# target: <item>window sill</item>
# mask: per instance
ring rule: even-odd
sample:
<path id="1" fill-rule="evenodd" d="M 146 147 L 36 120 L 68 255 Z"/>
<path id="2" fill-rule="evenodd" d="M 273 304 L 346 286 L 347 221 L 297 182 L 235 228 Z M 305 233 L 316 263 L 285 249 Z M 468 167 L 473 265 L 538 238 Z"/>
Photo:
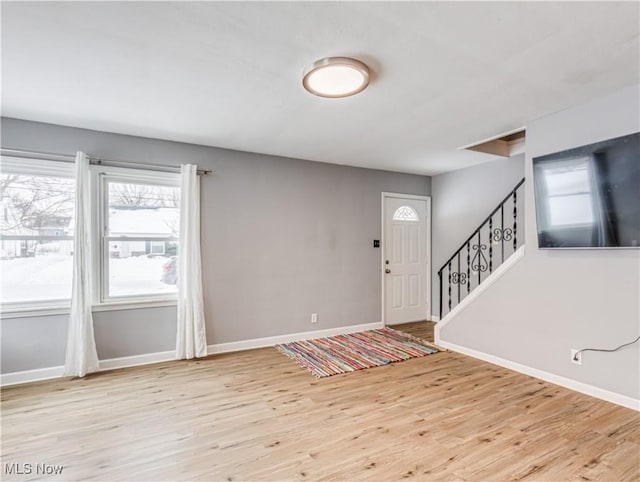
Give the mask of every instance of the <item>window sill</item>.
<path id="1" fill-rule="evenodd" d="M 60 306 L 52 305 L 50 306 L 31 307 L 9 308 L 3 309 L 0 312 L 0 318 L 5 319 L 35 317 L 43 317 L 69 314 L 70 310 L 69 306 Z"/>
<path id="2" fill-rule="evenodd" d="M 94 305 L 92 307 L 92 312 L 114 311 L 136 309 L 142 309 L 160 307 L 177 306 L 177 299 L 157 299 L 155 300 L 143 300 L 137 301 L 133 300 L 119 301 L 112 301 Z"/>
<path id="3" fill-rule="evenodd" d="M 119 311 L 126 310 L 176 306 L 178 301 L 174 299 L 165 299 L 163 300 L 131 301 L 131 300 L 120 302 L 113 302 L 98 304 L 92 306 L 92 312 Z M 69 306 L 50 306 L 46 307 L 37 307 L 11 308 L 0 311 L 0 319 L 6 319 L 36 317 L 42 317 L 62 315 L 67 315 L 71 312 Z"/>

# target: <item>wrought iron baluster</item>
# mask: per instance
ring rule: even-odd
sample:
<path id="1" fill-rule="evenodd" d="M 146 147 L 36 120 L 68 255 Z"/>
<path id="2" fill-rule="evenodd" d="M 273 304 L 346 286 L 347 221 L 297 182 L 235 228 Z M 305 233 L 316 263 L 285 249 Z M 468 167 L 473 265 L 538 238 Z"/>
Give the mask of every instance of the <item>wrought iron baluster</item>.
<path id="1" fill-rule="evenodd" d="M 443 295 L 442 274 L 442 268 L 438 273 L 440 286 L 439 287 L 439 318 L 441 321 L 442 317 L 443 311 L 443 305 L 442 307 L 443 301 Z"/>
<path id="2" fill-rule="evenodd" d="M 514 251 L 518 248 L 517 238 L 518 212 L 518 195 L 517 191 L 524 182 L 523 178 L 515 187 L 498 205 L 480 225 L 464 242 L 443 265 L 438 273 L 440 284 L 439 290 L 440 300 L 440 318 L 445 312 L 444 297 L 448 295 L 448 310 L 451 312 L 455 295 L 452 284 L 458 284 L 458 296 L 457 305 L 472 291 L 472 274 L 477 272 L 477 286 L 483 282 L 482 273 L 488 270 L 491 274 L 493 270 L 493 245 L 500 243 L 500 264 L 505 261 L 505 242 L 508 247 L 512 243 Z M 505 206 L 507 210 L 511 198 L 513 203 L 512 212 L 513 218 L 511 226 L 505 227 Z M 487 252 L 487 245 L 482 243 L 482 229 L 488 228 L 489 255 L 488 260 L 483 251 Z M 446 294 L 443 286 L 445 269 L 447 269 L 449 285 Z M 467 253 L 467 268 L 465 273 L 462 265 L 465 245 Z M 467 295 L 464 294 L 464 289 L 459 285 L 467 283 Z M 500 218 L 494 223 L 493 217 L 500 211 Z M 457 257 L 457 272 L 452 269 L 456 266 Z"/>
<path id="3" fill-rule="evenodd" d="M 489 220 L 489 273 L 493 272 L 492 271 L 492 263 L 493 243 L 492 235 L 493 229 L 493 224 L 492 217 L 490 217 Z"/>
<path id="4" fill-rule="evenodd" d="M 478 243 L 477 248 L 478 264 L 477 268 L 478 276 L 478 285 L 480 285 L 481 281 L 481 245 L 481 238 L 480 229 L 478 229 Z"/>
<path id="5" fill-rule="evenodd" d="M 460 286 L 464 281 L 463 277 L 462 279 L 461 277 L 460 268 L 460 251 L 458 251 L 457 260 L 458 267 L 457 271 L 458 279 L 458 305 L 460 302 Z"/>
<path id="6" fill-rule="evenodd" d="M 452 291 L 451 284 L 452 280 L 451 269 L 451 262 L 449 262 L 448 267 L 448 277 L 449 281 L 448 288 L 448 306 L 449 312 L 451 311 L 452 303 L 451 297 Z"/>
<path id="7" fill-rule="evenodd" d="M 451 283 L 457 285 L 457 298 L 458 296 L 457 304 L 459 304 L 461 299 L 461 289 L 460 285 L 466 284 L 468 280 L 468 275 L 461 270 L 461 261 L 460 257 L 462 249 L 461 247 L 454 255 L 454 257 L 457 257 L 457 270 L 451 272 Z M 449 268 L 451 263 L 451 259 L 449 262 Z"/>
<path id="8" fill-rule="evenodd" d="M 471 264 L 470 257 L 470 244 L 471 243 L 467 242 L 467 281 L 468 279 L 467 288 L 467 294 L 469 294 L 471 289 L 471 285 L 470 268 Z"/>
<path id="9" fill-rule="evenodd" d="M 514 252 L 517 248 L 517 242 L 516 238 L 517 226 L 517 187 L 513 192 L 513 246 Z"/>
<path id="10" fill-rule="evenodd" d="M 501 212 L 501 233 L 504 233 L 504 204 L 502 204 L 500 208 Z M 504 263 L 504 236 L 501 236 L 501 262 Z"/>

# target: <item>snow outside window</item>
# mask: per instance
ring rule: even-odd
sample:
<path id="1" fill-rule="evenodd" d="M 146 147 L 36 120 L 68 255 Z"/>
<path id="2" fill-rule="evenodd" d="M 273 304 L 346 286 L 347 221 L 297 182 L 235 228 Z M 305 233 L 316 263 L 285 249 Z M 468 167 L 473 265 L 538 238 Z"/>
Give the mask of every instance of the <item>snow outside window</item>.
<path id="1" fill-rule="evenodd" d="M 177 291 L 177 271 L 176 258 L 178 246 L 180 190 L 178 186 L 143 182 L 121 176 L 113 176 L 105 175 L 103 179 L 103 202 L 104 230 L 102 234 L 102 253 L 103 279 L 102 301 L 106 301 L 125 298 L 154 298 L 170 296 L 174 298 Z"/>
<path id="2" fill-rule="evenodd" d="M 176 256 L 179 243 L 179 174 L 99 166 L 92 166 L 92 207 L 97 215 L 92 220 L 91 242 L 94 260 L 94 303 L 107 305 L 113 302 L 138 303 L 175 300 L 177 289 L 177 273 Z M 74 232 L 75 174 L 74 164 L 70 163 L 2 156 L 0 167 L 0 310 L 6 313 L 68 308 L 71 294 Z"/>
<path id="3" fill-rule="evenodd" d="M 2 308 L 41 305 L 68 305 L 71 294 L 73 235 L 71 228 L 74 210 L 75 188 L 72 165 L 58 162 L 3 158 L 0 179 L 0 297 Z"/>

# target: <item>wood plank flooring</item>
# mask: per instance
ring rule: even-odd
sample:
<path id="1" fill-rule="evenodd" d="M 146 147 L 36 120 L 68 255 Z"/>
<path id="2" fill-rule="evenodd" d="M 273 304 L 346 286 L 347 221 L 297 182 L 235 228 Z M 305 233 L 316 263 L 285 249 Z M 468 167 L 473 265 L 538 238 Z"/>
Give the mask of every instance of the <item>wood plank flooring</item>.
<path id="1" fill-rule="evenodd" d="M 82 380 L 58 380 L 2 389 L 2 480 L 368 480 L 372 481 L 423 480 L 608 480 L 640 480 L 640 426 L 639 413 L 452 352 L 446 352 L 349 374 L 317 380 L 273 348 L 214 356 L 198 361 L 171 362 L 101 373 Z M 426 322 L 395 327 L 432 340 L 433 324 Z M 36 474 L 36 463 L 65 466 L 58 476 Z M 7 464 L 33 464 L 31 475 L 6 474 Z"/>

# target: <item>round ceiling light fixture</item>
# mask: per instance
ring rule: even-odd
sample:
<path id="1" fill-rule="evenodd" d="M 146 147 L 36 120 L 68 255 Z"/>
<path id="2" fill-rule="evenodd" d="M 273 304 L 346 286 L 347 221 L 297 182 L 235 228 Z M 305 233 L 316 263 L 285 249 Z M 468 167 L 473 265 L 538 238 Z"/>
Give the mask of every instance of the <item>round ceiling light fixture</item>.
<path id="1" fill-rule="evenodd" d="M 341 98 L 354 95 L 362 91 L 369 85 L 370 77 L 369 69 L 365 64 L 358 60 L 352 58 L 342 57 L 329 57 L 317 61 L 312 64 L 305 70 L 303 78 L 303 86 L 309 92 L 320 97 L 333 98 Z"/>

